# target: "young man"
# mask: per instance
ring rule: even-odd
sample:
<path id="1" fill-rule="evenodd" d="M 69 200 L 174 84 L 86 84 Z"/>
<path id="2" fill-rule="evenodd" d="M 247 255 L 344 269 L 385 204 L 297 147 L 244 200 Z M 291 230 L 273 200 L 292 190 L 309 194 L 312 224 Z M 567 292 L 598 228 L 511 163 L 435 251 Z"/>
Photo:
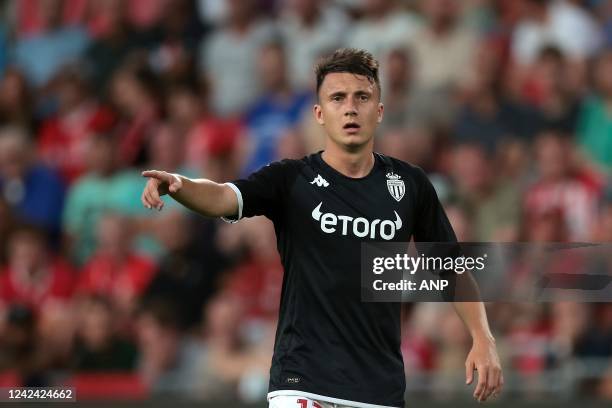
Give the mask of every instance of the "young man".
<path id="1" fill-rule="evenodd" d="M 430 183 L 422 170 L 409 164 L 373 152 L 373 135 L 383 116 L 377 62 L 367 51 L 343 48 L 322 61 L 316 69 L 318 102 L 314 107 L 315 118 L 327 133 L 326 150 L 298 160 L 285 160 L 268 165 L 246 179 L 223 184 L 204 179 L 192 180 L 180 175 L 153 170 L 142 172 L 149 179 L 141 197 L 145 207 L 161 209 L 164 205 L 159 196 L 166 193 L 187 207 L 204 215 L 237 219 L 263 214 L 274 222 L 278 247 L 285 271 L 268 396 L 271 408 L 344 407 L 398 407 L 404 405 L 405 377 L 400 347 L 400 305 L 396 303 L 368 303 L 360 301 L 360 243 L 366 241 L 408 242 L 412 236 L 416 241 L 431 242 L 456 241 L 455 235 Z M 473 336 L 473 345 L 466 362 L 466 382 L 471 384 L 475 368 L 479 372 L 474 398 L 483 401 L 501 390 L 503 379 L 494 341 L 488 326 L 484 306 L 479 302 L 454 302 L 454 306 Z"/>

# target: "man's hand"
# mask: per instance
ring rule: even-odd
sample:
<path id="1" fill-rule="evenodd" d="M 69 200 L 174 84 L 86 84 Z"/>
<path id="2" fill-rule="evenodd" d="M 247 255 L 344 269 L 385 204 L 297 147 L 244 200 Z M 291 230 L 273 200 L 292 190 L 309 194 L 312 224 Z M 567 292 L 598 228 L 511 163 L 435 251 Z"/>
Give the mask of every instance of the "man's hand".
<path id="1" fill-rule="evenodd" d="M 178 192 L 182 187 L 182 182 L 179 176 L 163 171 L 149 170 L 142 172 L 142 176 L 149 178 L 141 196 L 141 200 L 144 206 L 149 209 L 155 208 L 161 210 L 164 204 L 160 197 L 166 194 Z"/>
<path id="2" fill-rule="evenodd" d="M 504 381 L 500 363 L 495 344 L 493 339 L 478 339 L 474 339 L 472 348 L 466 359 L 466 384 L 471 384 L 473 380 L 474 370 L 478 370 L 478 382 L 474 392 L 474 398 L 480 402 L 485 402 L 492 394 L 493 398 L 498 396 L 502 389 Z"/>

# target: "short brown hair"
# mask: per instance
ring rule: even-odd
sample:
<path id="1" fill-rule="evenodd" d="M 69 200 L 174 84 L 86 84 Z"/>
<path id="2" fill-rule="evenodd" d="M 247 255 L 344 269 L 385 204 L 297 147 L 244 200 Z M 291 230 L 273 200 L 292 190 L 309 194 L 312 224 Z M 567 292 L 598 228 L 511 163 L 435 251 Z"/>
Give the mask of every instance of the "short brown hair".
<path id="1" fill-rule="evenodd" d="M 337 50 L 333 53 L 321 59 L 315 68 L 316 78 L 316 92 L 318 93 L 325 77 L 330 73 L 350 73 L 367 77 L 369 81 L 375 83 L 380 92 L 381 89 L 378 74 L 379 64 L 377 60 L 373 57 L 371 53 L 365 50 L 353 48 L 342 48 Z"/>

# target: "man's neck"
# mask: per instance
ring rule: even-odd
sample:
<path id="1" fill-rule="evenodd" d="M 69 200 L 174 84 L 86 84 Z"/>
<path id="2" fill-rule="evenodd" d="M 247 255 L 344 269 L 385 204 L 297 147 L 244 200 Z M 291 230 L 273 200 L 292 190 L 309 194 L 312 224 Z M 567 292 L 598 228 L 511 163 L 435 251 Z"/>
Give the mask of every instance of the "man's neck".
<path id="1" fill-rule="evenodd" d="M 330 166 L 345 176 L 353 178 L 359 178 L 367 176 L 370 172 L 374 165 L 374 157 L 371 148 L 366 148 L 353 152 L 346 151 L 330 143 L 322 155 L 322 159 Z"/>

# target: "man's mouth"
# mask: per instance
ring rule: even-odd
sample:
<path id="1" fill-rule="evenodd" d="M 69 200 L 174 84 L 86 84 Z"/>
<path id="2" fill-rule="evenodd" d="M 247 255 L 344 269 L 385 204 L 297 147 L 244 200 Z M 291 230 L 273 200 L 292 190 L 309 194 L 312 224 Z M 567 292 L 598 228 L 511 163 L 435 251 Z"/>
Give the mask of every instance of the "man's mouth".
<path id="1" fill-rule="evenodd" d="M 343 129 L 360 129 L 360 125 L 356 123 L 348 123 L 343 126 Z"/>

